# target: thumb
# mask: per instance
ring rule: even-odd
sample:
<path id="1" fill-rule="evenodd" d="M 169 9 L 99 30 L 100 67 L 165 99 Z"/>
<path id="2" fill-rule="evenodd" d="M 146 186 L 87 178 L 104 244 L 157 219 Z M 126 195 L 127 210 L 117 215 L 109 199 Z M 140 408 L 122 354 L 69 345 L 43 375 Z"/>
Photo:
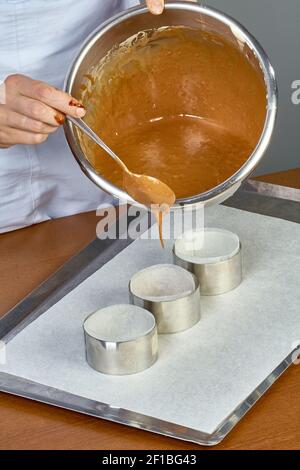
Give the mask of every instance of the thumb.
<path id="1" fill-rule="evenodd" d="M 146 3 L 151 13 L 158 15 L 162 13 L 164 9 L 164 0 L 146 0 Z"/>

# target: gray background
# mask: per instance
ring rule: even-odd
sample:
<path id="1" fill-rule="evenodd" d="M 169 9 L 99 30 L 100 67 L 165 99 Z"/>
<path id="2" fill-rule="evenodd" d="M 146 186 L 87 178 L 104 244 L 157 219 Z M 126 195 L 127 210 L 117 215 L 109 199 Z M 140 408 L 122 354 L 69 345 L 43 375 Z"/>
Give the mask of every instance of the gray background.
<path id="1" fill-rule="evenodd" d="M 258 168 L 257 174 L 277 171 L 300 167 L 300 105 L 292 104 L 291 97 L 293 91 L 291 87 L 292 82 L 300 79 L 300 0 L 204 0 L 203 4 L 214 7 L 232 16 L 243 24 L 258 40 L 266 51 L 275 70 L 279 88 L 279 111 L 276 129 L 270 146 L 262 162 Z"/>

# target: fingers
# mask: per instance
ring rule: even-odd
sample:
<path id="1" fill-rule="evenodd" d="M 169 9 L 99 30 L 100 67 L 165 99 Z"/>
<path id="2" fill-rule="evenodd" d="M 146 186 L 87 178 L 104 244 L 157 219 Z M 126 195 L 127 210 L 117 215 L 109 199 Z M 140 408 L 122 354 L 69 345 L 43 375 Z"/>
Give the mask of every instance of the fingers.
<path id="1" fill-rule="evenodd" d="M 27 132 L 22 130 L 3 127 L 0 127 L 0 145 L 3 149 L 14 145 L 21 144 L 30 145 L 39 144 L 43 142 L 48 138 L 48 134 L 37 133 Z"/>
<path id="2" fill-rule="evenodd" d="M 39 101 L 21 95 L 17 95 L 15 98 L 10 101 L 9 106 L 10 109 L 21 114 L 37 121 L 56 127 L 56 128 L 64 122 L 65 118 L 64 114 Z"/>
<path id="3" fill-rule="evenodd" d="M 159 15 L 163 12 L 164 8 L 164 0 L 146 0 L 146 3 L 151 13 L 156 14 L 154 15 Z"/>
<path id="4" fill-rule="evenodd" d="M 61 90 L 59 90 L 41 81 L 34 80 L 22 75 L 16 75 L 8 77 L 7 87 L 12 86 L 18 91 L 21 96 L 30 98 L 34 100 L 39 101 L 50 107 L 55 109 L 63 113 L 76 117 L 82 117 L 86 114 L 83 105 L 77 100 L 73 98 L 68 94 Z"/>
<path id="5" fill-rule="evenodd" d="M 49 85 L 43 82 L 35 80 L 25 76 L 16 74 L 6 78 L 4 88 L 4 101 L 1 101 L 0 108 L 0 148 L 6 148 L 13 145 L 20 144 L 30 145 L 44 142 L 50 133 L 55 132 L 60 125 L 64 122 L 66 114 L 76 117 L 84 117 L 85 111 L 82 104 L 68 94 Z"/>
<path id="6" fill-rule="evenodd" d="M 148 8 L 152 14 L 159 15 L 163 12 L 164 8 L 164 0 L 146 0 L 146 5 L 147 3 Z M 197 2 L 197 0 L 188 0 L 191 1 Z"/>
<path id="7" fill-rule="evenodd" d="M 23 114 L 20 114 L 11 110 L 9 110 L 2 105 L 0 105 L 0 126 L 6 127 L 10 128 L 23 130 L 36 133 L 47 134 L 54 132 L 57 129 L 57 125 L 53 126 L 37 120 L 31 118 Z"/>

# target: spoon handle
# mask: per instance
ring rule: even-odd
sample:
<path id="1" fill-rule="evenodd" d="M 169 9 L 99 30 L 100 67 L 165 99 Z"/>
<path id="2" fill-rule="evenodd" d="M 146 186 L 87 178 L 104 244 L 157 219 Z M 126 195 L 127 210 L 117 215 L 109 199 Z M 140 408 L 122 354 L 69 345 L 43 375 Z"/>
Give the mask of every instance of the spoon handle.
<path id="1" fill-rule="evenodd" d="M 126 166 L 122 161 L 113 151 L 85 122 L 80 118 L 75 118 L 70 116 L 66 116 L 69 121 L 80 129 L 98 145 L 103 149 L 121 166 L 124 171 L 128 172 L 128 168 Z"/>

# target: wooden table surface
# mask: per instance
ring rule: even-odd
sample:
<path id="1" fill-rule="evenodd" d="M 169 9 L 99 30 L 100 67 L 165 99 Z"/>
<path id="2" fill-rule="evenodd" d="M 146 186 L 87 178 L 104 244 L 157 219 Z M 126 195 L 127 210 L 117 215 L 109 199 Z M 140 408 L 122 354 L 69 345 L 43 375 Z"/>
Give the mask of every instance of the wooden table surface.
<path id="1" fill-rule="evenodd" d="M 6 394 L 0 393 L 1 420 L 0 431 L 0 449 L 153 449 L 202 449 L 199 446 L 179 441 L 57 408 Z M 86 213 L 42 223 L 28 228 L 0 235 L 0 280 L 1 292 L 0 315 L 4 314 L 34 288 L 48 277 L 67 260 L 91 241 L 95 236 L 95 228 L 98 220 L 94 213 Z M 299 398 L 300 382 L 300 369 L 293 365 L 235 428 L 223 442 L 215 448 L 220 449 L 300 449 L 300 402 Z M 262 180 L 300 189 L 300 169 L 258 178 Z"/>

